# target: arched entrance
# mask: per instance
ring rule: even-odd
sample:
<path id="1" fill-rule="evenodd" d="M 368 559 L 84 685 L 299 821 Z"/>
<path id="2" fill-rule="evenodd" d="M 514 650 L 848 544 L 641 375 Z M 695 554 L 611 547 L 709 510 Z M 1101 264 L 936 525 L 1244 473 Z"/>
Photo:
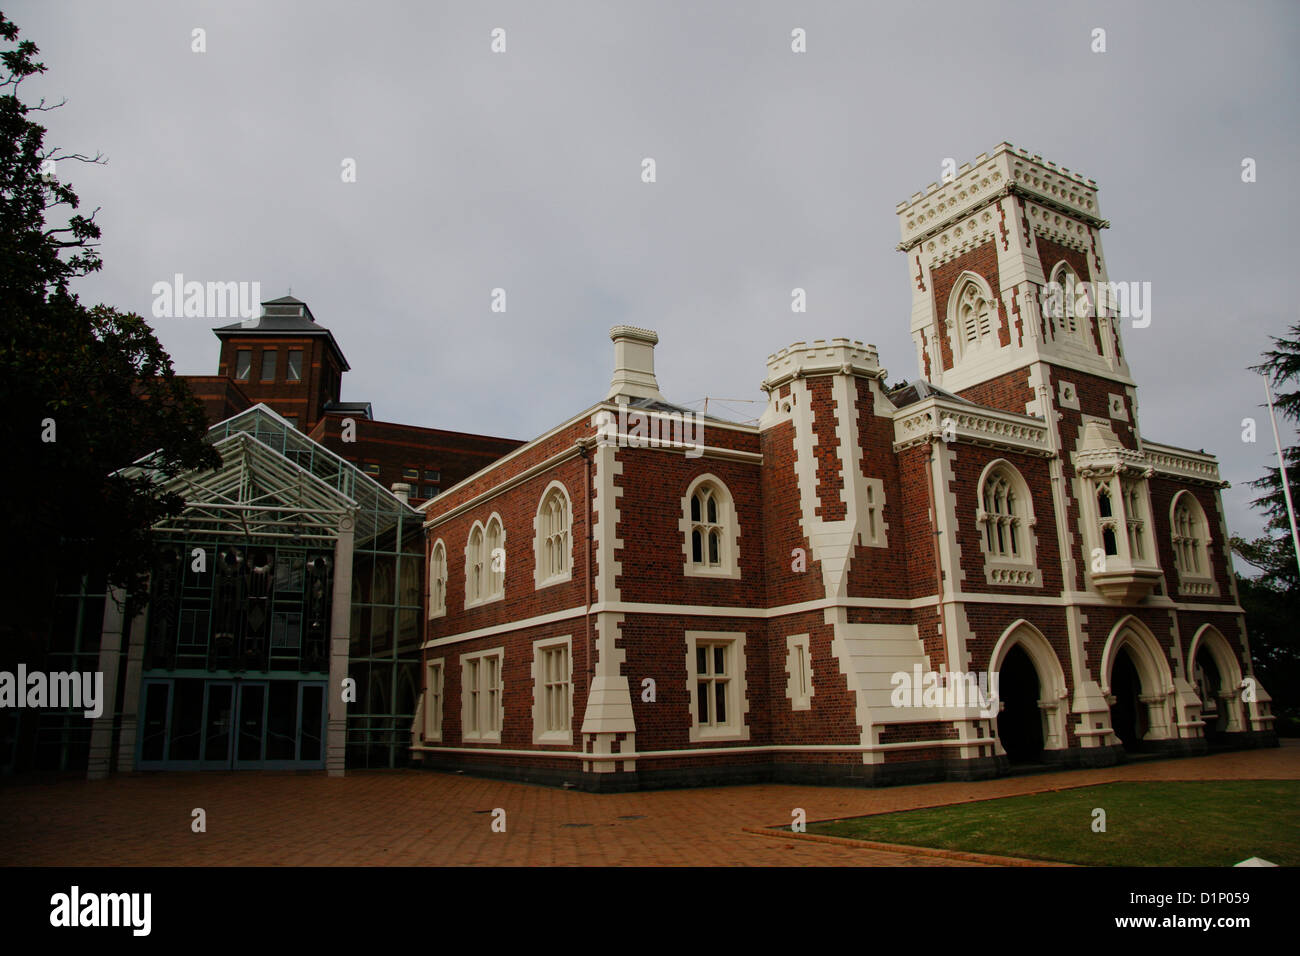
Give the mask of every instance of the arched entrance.
<path id="1" fill-rule="evenodd" d="M 1019 643 L 1008 651 L 999 671 L 998 680 L 998 695 L 1003 705 L 997 719 L 997 734 L 1011 764 L 1040 763 L 1044 747 L 1043 716 L 1039 703 L 1041 696 L 1041 686 L 1033 661 Z"/>
<path id="2" fill-rule="evenodd" d="M 1226 709 L 1220 699 L 1220 689 L 1222 685 L 1222 677 L 1210 651 L 1203 644 L 1198 650 L 1194 661 L 1193 672 L 1196 690 L 1202 702 L 1201 718 L 1204 722 L 1204 732 L 1207 738 L 1219 737 L 1226 731 L 1227 723 Z"/>
<path id="3" fill-rule="evenodd" d="M 1111 730 L 1127 752 L 1136 752 L 1153 749 L 1152 742 L 1174 738 L 1172 711 L 1173 681 L 1165 651 L 1147 627 L 1136 617 L 1128 616 L 1115 627 L 1105 645 L 1102 657 L 1103 690 L 1109 695 Z"/>
<path id="4" fill-rule="evenodd" d="M 990 659 L 990 689 L 999 709 L 993 723 L 1001 748 L 1012 764 L 1029 764 L 1045 762 L 1047 753 L 1064 749 L 1066 745 L 1065 718 L 1067 692 L 1064 673 L 1056 651 L 1040 631 L 1026 620 L 1021 619 L 1009 626 L 995 644 Z"/>
<path id="5" fill-rule="evenodd" d="M 1241 698 L 1242 674 L 1240 664 L 1231 647 L 1221 633 L 1211 625 L 1205 625 L 1198 631 L 1190 646 L 1191 676 L 1194 687 L 1202 703 L 1201 714 L 1206 738 L 1211 738 L 1242 731 L 1246 725 Z"/>
<path id="6" fill-rule="evenodd" d="M 1140 701 L 1142 686 L 1141 679 L 1129 648 L 1125 647 L 1118 652 L 1112 669 L 1111 690 L 1115 702 L 1111 705 L 1111 727 L 1126 751 L 1134 752 L 1142 750 L 1142 741 L 1147 732 L 1146 708 Z"/>

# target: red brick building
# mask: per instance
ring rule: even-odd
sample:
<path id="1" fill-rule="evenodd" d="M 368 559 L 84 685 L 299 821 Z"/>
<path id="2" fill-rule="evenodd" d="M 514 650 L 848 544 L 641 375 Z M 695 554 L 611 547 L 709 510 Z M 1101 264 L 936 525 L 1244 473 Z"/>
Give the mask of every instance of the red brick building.
<path id="1" fill-rule="evenodd" d="M 427 619 L 422 697 L 412 731 L 412 756 L 424 765 L 599 789 L 760 780 L 878 783 L 998 774 L 1011 764 L 1098 764 L 1120 760 L 1125 751 L 1188 751 L 1275 743 L 1267 694 L 1255 680 L 1228 551 L 1217 464 L 1209 455 L 1150 442 L 1140 432 L 1136 386 L 1122 352 L 1122 325 L 1143 323 L 1139 289 L 1109 283 L 1094 182 L 1004 143 L 897 208 L 913 295 L 912 328 L 922 378 L 890 391 L 874 347 L 844 338 L 794 344 L 768 357 L 765 411 L 756 427 L 701 418 L 664 400 L 654 375 L 654 332 L 617 326 L 613 380 L 607 397 L 427 502 Z"/>
<path id="2" fill-rule="evenodd" d="M 227 325 L 214 330 L 221 343 L 217 376 L 186 376 L 207 411 L 210 424 L 221 422 L 260 403 L 270 407 L 302 432 L 355 465 L 387 489 L 399 484 L 408 486 L 411 503 L 424 502 L 520 445 L 519 441 L 374 420 L 370 402 L 341 401 L 342 378 L 351 367 L 331 332 L 316 322 L 307 304 L 290 295 L 262 303 L 263 314 L 253 322 Z"/>

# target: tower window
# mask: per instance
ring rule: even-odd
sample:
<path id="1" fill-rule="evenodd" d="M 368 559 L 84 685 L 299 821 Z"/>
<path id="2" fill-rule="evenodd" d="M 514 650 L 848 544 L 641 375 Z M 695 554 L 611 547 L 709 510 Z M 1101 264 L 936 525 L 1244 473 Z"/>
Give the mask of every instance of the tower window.
<path id="1" fill-rule="evenodd" d="M 241 381 L 247 381 L 251 373 L 251 350 L 245 349 L 241 349 L 237 351 L 236 360 L 236 370 L 235 379 Z"/>
<path id="2" fill-rule="evenodd" d="M 950 339 L 954 344 L 954 348 L 963 353 L 972 349 L 979 348 L 989 342 L 994 342 L 994 307 L 991 296 L 983 282 L 972 274 L 968 274 L 957 286 L 952 296 L 948 323 Z"/>
<path id="3" fill-rule="evenodd" d="M 262 355 L 261 366 L 261 375 L 260 377 L 262 381 L 274 381 L 276 372 L 276 351 L 272 349 L 264 349 L 261 354 Z"/>
<path id="4" fill-rule="evenodd" d="M 287 354 L 286 380 L 292 382 L 297 382 L 301 381 L 302 367 L 302 350 L 290 350 Z"/>

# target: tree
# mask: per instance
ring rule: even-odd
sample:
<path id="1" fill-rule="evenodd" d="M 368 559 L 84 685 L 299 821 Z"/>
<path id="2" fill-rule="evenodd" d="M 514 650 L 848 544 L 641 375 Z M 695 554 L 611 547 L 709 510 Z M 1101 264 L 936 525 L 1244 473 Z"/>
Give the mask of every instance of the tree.
<path id="1" fill-rule="evenodd" d="M 183 503 L 177 495 L 163 494 L 147 478 L 128 478 L 116 472 L 155 449 L 163 476 L 216 466 L 219 458 L 205 439 L 205 413 L 183 379 L 175 377 L 169 357 L 142 317 L 102 305 L 87 309 L 70 290 L 70 282 L 102 267 L 95 241 L 101 236 L 93 215 L 78 214 L 79 197 L 51 171 L 68 162 L 99 163 L 102 159 L 45 147 L 45 130 L 31 115 L 63 105 L 24 104 L 17 94 L 24 78 L 46 71 L 31 40 L 0 53 L 0 327 L 0 404 L 7 433 L 0 483 L 7 520 L 6 586 L 20 600 L 10 602 L 3 625 L 25 644 L 38 643 L 46 631 L 57 582 L 88 574 L 121 589 L 141 607 L 153 548 L 151 526 L 161 518 L 178 513 Z M 19 29 L 0 12 L 0 37 L 13 44 Z"/>
<path id="2" fill-rule="evenodd" d="M 1265 535 L 1249 542 L 1235 536 L 1231 541 L 1232 551 L 1261 572 L 1257 577 L 1238 580 L 1240 602 L 1245 611 L 1257 672 L 1271 695 L 1279 733 L 1300 733 L 1300 646 L 1294 621 L 1300 618 L 1300 568 L 1297 564 L 1281 482 L 1281 468 L 1271 468 L 1264 476 L 1249 483 L 1263 493 L 1251 503 L 1268 517 Z M 1300 324 L 1296 324 L 1283 337 L 1272 337 L 1273 347 L 1263 353 L 1264 362 L 1251 368 L 1269 377 L 1274 390 L 1276 411 L 1287 421 L 1300 421 Z M 1293 493 L 1300 488 L 1300 446 L 1282 450 L 1287 473 Z M 1286 386 L 1298 386 L 1287 392 Z"/>

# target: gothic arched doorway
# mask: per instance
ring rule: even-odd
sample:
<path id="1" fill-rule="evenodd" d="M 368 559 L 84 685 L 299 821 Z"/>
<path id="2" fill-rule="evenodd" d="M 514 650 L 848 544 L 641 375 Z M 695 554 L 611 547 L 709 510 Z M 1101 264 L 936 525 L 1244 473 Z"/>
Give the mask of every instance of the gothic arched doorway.
<path id="1" fill-rule="evenodd" d="M 1037 670 L 1031 658 L 1018 643 L 1008 651 L 998 672 L 997 694 L 1003 705 L 997 719 L 997 734 L 1011 764 L 1038 763 L 1041 759 L 1044 746 L 1042 712 L 1040 706 L 1041 688 Z"/>
<path id="2" fill-rule="evenodd" d="M 1110 684 L 1114 702 L 1110 707 L 1112 729 L 1126 751 L 1132 752 L 1142 750 L 1142 741 L 1148 729 L 1148 723 L 1145 705 L 1141 702 L 1142 684 L 1137 666 L 1128 647 L 1121 647 L 1116 656 L 1112 670 Z"/>
<path id="3" fill-rule="evenodd" d="M 1227 708 L 1221 698 L 1222 677 L 1213 655 L 1204 642 L 1198 649 L 1194 663 L 1194 675 L 1197 692 L 1202 701 L 1201 717 L 1204 722 L 1204 732 L 1207 738 L 1220 736 L 1226 731 L 1228 722 Z"/>

